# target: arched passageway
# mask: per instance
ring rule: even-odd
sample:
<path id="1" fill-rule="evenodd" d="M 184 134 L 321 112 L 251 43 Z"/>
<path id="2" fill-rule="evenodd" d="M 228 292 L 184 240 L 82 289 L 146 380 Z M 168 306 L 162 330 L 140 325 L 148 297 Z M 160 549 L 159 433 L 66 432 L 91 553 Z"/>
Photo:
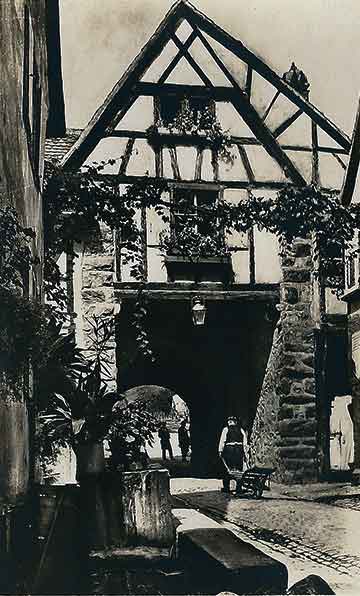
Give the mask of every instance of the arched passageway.
<path id="1" fill-rule="evenodd" d="M 238 303 L 234 302 L 212 301 L 207 304 L 207 315 L 204 327 L 194 327 L 192 323 L 189 302 L 173 300 L 155 301 L 150 304 L 148 323 L 149 333 L 156 361 L 145 360 L 137 355 L 134 328 L 132 324 L 133 302 L 124 300 L 120 310 L 117 340 L 117 358 L 119 374 L 118 382 L 120 391 L 139 385 L 158 385 L 166 387 L 183 398 L 189 407 L 191 428 L 193 469 L 200 475 L 214 474 L 217 469 L 217 449 L 220 433 L 227 415 L 232 414 L 239 416 L 245 426 L 250 429 L 254 418 L 271 345 L 275 322 L 267 317 L 268 305 L 264 302 Z"/>
<path id="2" fill-rule="evenodd" d="M 183 421 L 189 422 L 190 418 L 189 408 L 184 400 L 172 390 L 167 388 L 156 385 L 142 385 L 136 386 L 124 391 L 123 394 L 128 403 L 134 403 L 143 404 L 156 420 L 158 425 L 158 430 L 165 422 L 170 434 L 170 443 L 172 447 L 172 451 L 176 461 L 183 457 L 179 444 L 178 433 L 180 426 Z M 162 459 L 162 452 L 160 440 L 158 434 L 154 433 L 153 438 L 153 442 L 146 445 L 146 450 L 151 460 L 158 460 Z"/>

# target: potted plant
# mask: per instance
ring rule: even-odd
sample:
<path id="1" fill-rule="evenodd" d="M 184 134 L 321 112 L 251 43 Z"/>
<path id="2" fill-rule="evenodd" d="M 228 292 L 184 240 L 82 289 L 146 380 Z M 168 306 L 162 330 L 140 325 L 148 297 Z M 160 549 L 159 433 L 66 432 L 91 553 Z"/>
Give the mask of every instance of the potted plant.
<path id="1" fill-rule="evenodd" d="M 178 228 L 169 232 L 163 231 L 160 235 L 159 242 L 160 250 L 164 255 L 164 260 L 170 281 L 189 280 L 196 282 L 203 281 L 230 283 L 233 278 L 233 273 L 231 261 L 231 251 L 225 242 L 223 230 L 219 230 L 214 226 L 209 226 L 209 233 L 204 234 L 198 230 L 193 218 L 189 218 Z"/>
<path id="2" fill-rule="evenodd" d="M 147 443 L 152 447 L 154 439 L 152 434 L 157 431 L 157 423 L 154 417 L 147 409 L 143 403 L 138 402 L 128 403 L 124 398 L 113 405 L 111 420 L 106 437 L 108 440 L 111 453 L 111 467 L 116 470 L 121 471 L 129 471 L 147 468 L 148 459 L 146 448 Z"/>
<path id="3" fill-rule="evenodd" d="M 101 473 L 105 467 L 104 448 L 103 444 L 109 425 L 111 417 L 111 409 L 113 404 L 117 399 L 117 392 L 109 391 L 106 385 L 99 376 L 96 370 L 89 373 L 86 377 L 81 379 L 74 397 L 75 398 L 72 405 L 72 426 L 73 440 L 72 444 L 77 460 L 77 479 L 85 475 Z"/>
<path id="4" fill-rule="evenodd" d="M 60 394 L 55 393 L 48 408 L 38 416 L 38 449 L 40 457 L 45 465 L 55 461 L 61 447 L 71 446 L 77 456 L 77 479 L 85 475 L 102 473 L 105 466 L 103 442 L 107 433 L 110 423 L 112 406 L 117 400 L 117 393 L 109 391 L 105 385 L 98 386 L 98 380 L 92 370 L 90 373 L 81 377 L 75 390 L 66 398 Z"/>
<path id="5" fill-rule="evenodd" d="M 149 144 L 154 147 L 166 143 L 166 138 L 170 135 L 168 134 L 186 136 L 197 144 L 205 147 L 209 147 L 216 152 L 219 158 L 229 165 L 233 165 L 236 158 L 236 154 L 230 133 L 222 128 L 221 124 L 216 116 L 214 103 L 205 103 L 197 101 L 190 97 L 183 97 L 179 105 L 179 109 L 173 119 L 163 122 L 160 115 L 155 125 L 151 125 L 147 130 L 147 136 Z"/>
<path id="6" fill-rule="evenodd" d="M 75 362 L 64 371 L 67 380 L 59 385 L 61 393 L 54 391 L 53 384 L 46 385 L 47 373 L 54 372 L 48 361 L 49 368 L 42 371 L 42 384 L 43 393 L 49 392 L 48 404 L 40 413 L 39 420 L 38 443 L 43 446 L 42 453 L 56 453 L 58 447 L 66 443 L 72 447 L 77 457 L 77 478 L 86 474 L 99 474 L 105 467 L 103 442 L 109 427 L 113 404 L 118 401 L 118 393 L 108 388 L 112 381 L 108 352 L 109 341 L 113 337 L 114 323 L 104 320 L 99 317 L 93 317 L 89 322 L 92 333 L 86 350 L 81 350 L 74 345 L 68 344 L 68 350 L 73 350 L 76 357 Z"/>

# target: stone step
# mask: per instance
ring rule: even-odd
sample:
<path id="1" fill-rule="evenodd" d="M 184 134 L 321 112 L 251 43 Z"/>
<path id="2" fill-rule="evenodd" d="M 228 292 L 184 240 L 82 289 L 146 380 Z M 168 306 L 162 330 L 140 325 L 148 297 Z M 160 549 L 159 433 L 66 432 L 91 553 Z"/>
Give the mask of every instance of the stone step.
<path id="1" fill-rule="evenodd" d="M 86 593 L 91 594 L 123 595 L 144 594 L 161 594 L 165 595 L 178 594 L 190 594 L 188 578 L 177 565 L 177 561 L 172 556 L 172 550 L 167 548 L 143 546 L 136 547 L 114 548 L 104 550 L 92 551 L 89 558 L 89 568 L 87 576 L 88 583 Z"/>
<path id="2" fill-rule="evenodd" d="M 192 571 L 195 589 L 201 593 L 215 594 L 225 591 L 231 591 L 239 594 L 278 594 L 285 593 L 288 583 L 288 575 L 286 566 L 267 555 L 255 547 L 237 537 L 230 530 L 221 527 L 204 527 L 196 529 L 182 529 L 178 535 L 178 546 L 179 564 L 188 567 Z"/>
<path id="3" fill-rule="evenodd" d="M 195 509 L 187 508 L 176 508 L 171 510 L 173 516 L 177 534 L 181 533 L 185 530 L 203 528 L 221 528 L 220 524 L 212 519 L 206 515 L 201 513 Z"/>
<path id="4" fill-rule="evenodd" d="M 135 546 L 133 547 L 124 547 L 96 550 L 90 551 L 88 564 L 91 571 L 144 567 L 154 567 L 165 568 L 171 564 L 173 548 L 146 546 Z"/>

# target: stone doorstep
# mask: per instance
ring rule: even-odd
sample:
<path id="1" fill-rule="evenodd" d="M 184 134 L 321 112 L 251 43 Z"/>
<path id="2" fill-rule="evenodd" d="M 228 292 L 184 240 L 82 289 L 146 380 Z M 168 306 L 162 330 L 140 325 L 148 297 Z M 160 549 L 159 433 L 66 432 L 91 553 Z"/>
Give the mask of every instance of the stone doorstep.
<path id="1" fill-rule="evenodd" d="M 239 594 L 259 592 L 259 589 L 266 590 L 266 593 L 281 594 L 287 590 L 288 576 L 286 566 L 267 555 L 255 547 L 237 537 L 233 533 L 205 515 L 193 509 L 174 509 L 173 514 L 177 528 L 177 554 L 180 562 L 186 562 L 198 576 L 201 583 L 208 577 L 211 584 L 220 582 L 223 588 L 234 590 Z"/>
<path id="2" fill-rule="evenodd" d="M 133 547 L 117 547 L 101 550 L 91 551 L 89 555 L 89 569 L 93 572 L 102 570 L 140 568 L 138 567 L 164 568 L 173 565 L 172 548 L 166 548 L 151 546 L 135 546 Z"/>

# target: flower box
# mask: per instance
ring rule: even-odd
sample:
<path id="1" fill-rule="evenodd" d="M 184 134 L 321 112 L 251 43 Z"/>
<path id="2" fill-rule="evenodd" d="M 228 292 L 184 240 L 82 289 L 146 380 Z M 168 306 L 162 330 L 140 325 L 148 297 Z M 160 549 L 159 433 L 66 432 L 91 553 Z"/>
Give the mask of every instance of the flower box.
<path id="1" fill-rule="evenodd" d="M 193 261 L 184 256 L 178 255 L 167 255 L 164 260 L 169 282 L 185 281 L 198 282 L 213 282 L 230 283 L 233 278 L 233 272 L 231 258 L 230 256 L 212 257 L 200 257 Z"/>

